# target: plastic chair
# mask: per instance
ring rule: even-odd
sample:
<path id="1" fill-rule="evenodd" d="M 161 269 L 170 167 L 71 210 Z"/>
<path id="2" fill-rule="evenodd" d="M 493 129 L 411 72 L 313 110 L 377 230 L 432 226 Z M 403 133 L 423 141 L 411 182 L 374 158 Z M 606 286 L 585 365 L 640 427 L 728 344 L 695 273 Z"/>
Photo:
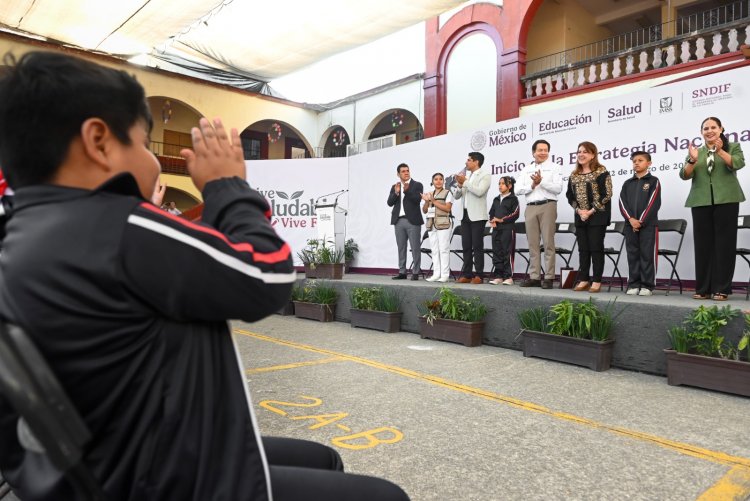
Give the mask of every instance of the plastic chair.
<path id="1" fill-rule="evenodd" d="M 746 248 L 742 248 L 738 247 L 736 250 L 736 256 L 742 258 L 750 267 L 750 249 Z M 739 216 L 738 221 L 738 231 L 741 229 L 750 229 L 750 216 L 746 215 L 744 216 Z M 750 278 L 749 276 L 748 281 L 745 285 L 746 293 L 746 300 L 750 299 Z"/>
<path id="2" fill-rule="evenodd" d="M 672 271 L 668 280 L 666 294 L 669 295 L 673 279 L 675 276 L 679 286 L 680 294 L 682 294 L 682 282 L 677 272 L 676 267 L 687 226 L 687 221 L 683 219 L 671 219 L 667 220 L 659 220 L 657 224 L 658 228 L 659 236 L 665 233 L 673 232 L 679 234 L 679 242 L 676 249 L 658 248 L 658 256 L 664 257 L 668 261 L 671 266 Z M 659 243 L 663 242 L 660 238 Z"/>
<path id="3" fill-rule="evenodd" d="M 451 236 L 449 245 L 452 247 L 453 241 L 458 236 L 460 240 L 461 232 L 461 223 L 454 223 L 454 227 L 453 232 Z M 462 249 L 451 249 L 450 254 L 457 256 L 461 262 L 461 267 L 459 267 L 458 274 L 454 276 L 454 280 L 460 275 L 463 264 L 463 258 Z M 453 275 L 453 271 L 451 268 L 451 275 Z"/>
<path id="4" fill-rule="evenodd" d="M 528 272 L 530 265 L 530 252 L 528 247 L 517 247 L 514 243 L 515 249 L 515 253 L 525 260 L 526 264 L 524 274 L 526 278 L 530 278 Z M 526 229 L 525 222 L 515 222 L 514 225 L 514 231 L 515 239 L 519 235 L 526 235 Z M 544 269 L 540 272 L 544 275 Z M 513 241 L 517 243 L 517 239 Z"/>
<path id="5" fill-rule="evenodd" d="M 426 240 L 429 241 L 429 232 L 426 230 L 423 234 L 420 243 L 420 253 L 425 255 L 431 259 L 431 263 L 430 267 L 427 271 L 433 270 L 434 263 L 432 260 L 432 252 L 431 247 L 425 247 L 424 244 Z M 424 279 L 427 272 L 421 267 L 420 272 Z M 413 260 L 412 262 L 406 270 L 412 269 L 413 264 Z"/>
<path id="6" fill-rule="evenodd" d="M 492 265 L 490 272 L 490 277 L 494 273 L 495 269 L 493 257 L 492 238 L 492 232 L 493 228 L 490 226 L 485 226 L 483 234 L 483 241 L 490 237 L 489 242 L 489 247 L 485 241 L 484 245 L 484 249 L 483 253 L 489 258 L 489 261 Z"/>
<path id="7" fill-rule="evenodd" d="M 611 223 L 606 230 L 606 234 L 619 234 L 621 238 L 619 246 L 605 247 L 604 252 L 605 257 L 611 261 L 614 267 L 612 275 L 608 281 L 608 292 L 611 291 L 612 283 L 616 275 L 620 283 L 621 292 L 624 289 L 625 279 L 621 274 L 619 270 L 619 263 L 625 243 L 624 233 L 625 229 L 625 221 L 620 221 L 615 223 Z"/>
<path id="8" fill-rule="evenodd" d="M 0 396 L 7 400 L 21 418 L 18 427 L 24 438 L 20 441 L 27 449 L 44 454 L 56 469 L 62 473 L 76 492 L 79 499 L 94 500 L 105 500 L 104 493 L 90 471 L 83 462 L 83 449 L 92 436 L 44 358 L 24 331 L 16 326 L 0 322 Z"/>
<path id="9" fill-rule="evenodd" d="M 565 247 L 555 246 L 555 253 L 561 257 L 565 263 L 565 267 L 570 267 L 570 261 L 571 261 L 575 251 L 577 243 L 575 224 L 572 222 L 568 223 L 557 223 L 555 234 L 566 235 L 572 235 L 574 239 L 572 245 L 569 249 Z"/>

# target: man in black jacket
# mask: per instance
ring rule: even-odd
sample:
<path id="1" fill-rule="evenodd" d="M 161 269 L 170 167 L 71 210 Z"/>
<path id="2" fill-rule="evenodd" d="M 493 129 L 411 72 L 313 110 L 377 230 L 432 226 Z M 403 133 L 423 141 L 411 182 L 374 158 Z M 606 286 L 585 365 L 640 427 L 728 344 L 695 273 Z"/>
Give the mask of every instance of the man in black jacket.
<path id="1" fill-rule="evenodd" d="M 8 70 L 0 80 L 0 165 L 17 198 L 0 259 L 0 317 L 23 328 L 37 345 L 93 435 L 82 458 L 110 500 L 180 500 L 407 499 L 399 488 L 382 480 L 344 474 L 339 455 L 332 449 L 311 442 L 260 438 L 238 352 L 229 330 L 227 319 L 260 320 L 288 301 L 295 278 L 290 249 L 269 224 L 270 210 L 265 198 L 248 186 L 238 130 L 226 131 L 218 118 L 211 123 L 203 117 L 192 131 L 193 150 L 182 150 L 192 179 L 206 202 L 201 225 L 171 215 L 148 202 L 156 185 L 161 167 L 149 148 L 151 117 L 142 87 L 128 74 L 55 52 L 30 52 L 16 62 L 6 55 Z M 76 500 L 71 487 L 43 454 L 23 448 L 17 434 L 18 415 L 0 397 L 0 471 L 22 500 Z"/>
<path id="2" fill-rule="evenodd" d="M 635 176 L 625 181 L 621 190 L 619 204 L 621 212 L 626 221 L 624 233 L 629 269 L 627 295 L 651 296 L 655 285 L 658 233 L 658 213 L 661 203 L 661 192 L 659 179 L 650 174 L 651 158 L 650 154 L 644 151 L 636 151 L 631 156 Z"/>
<path id="3" fill-rule="evenodd" d="M 420 209 L 421 197 L 423 190 L 422 184 L 410 178 L 410 170 L 407 164 L 403 163 L 397 166 L 397 174 L 400 182 L 395 183 L 391 188 L 387 202 L 388 206 L 392 207 L 391 222 L 394 226 L 398 250 L 399 272 L 392 279 L 407 279 L 406 258 L 406 252 L 407 240 L 411 247 L 413 263 L 411 280 L 418 280 L 418 275 L 421 269 L 421 256 L 420 245 L 421 227 L 424 223 Z"/>

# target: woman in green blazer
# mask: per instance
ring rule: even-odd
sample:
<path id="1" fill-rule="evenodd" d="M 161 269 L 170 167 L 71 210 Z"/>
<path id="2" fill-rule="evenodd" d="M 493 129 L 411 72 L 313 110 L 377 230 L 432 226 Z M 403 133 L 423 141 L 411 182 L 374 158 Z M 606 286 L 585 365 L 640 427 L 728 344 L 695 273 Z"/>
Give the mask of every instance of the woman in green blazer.
<path id="1" fill-rule="evenodd" d="M 746 200 L 735 172 L 745 165 L 744 156 L 739 143 L 731 143 L 727 140 L 720 119 L 711 116 L 701 123 L 701 133 L 704 139 L 704 145 L 698 148 L 690 144 L 684 166 L 680 171 L 680 177 L 684 180 L 691 180 L 692 184 L 685 206 L 691 208 L 692 215 L 696 279 L 696 292 L 693 299 L 712 299 L 724 302 L 732 292 L 731 286 L 735 265 L 735 252 L 737 241 L 737 224 L 740 202 Z"/>

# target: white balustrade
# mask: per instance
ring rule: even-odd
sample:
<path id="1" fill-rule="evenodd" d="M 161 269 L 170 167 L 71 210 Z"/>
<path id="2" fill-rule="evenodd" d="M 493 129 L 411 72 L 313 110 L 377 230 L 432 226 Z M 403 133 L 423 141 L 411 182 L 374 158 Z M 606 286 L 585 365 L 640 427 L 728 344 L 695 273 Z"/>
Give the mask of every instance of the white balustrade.
<path id="1" fill-rule="evenodd" d="M 639 64 L 638 68 L 640 73 L 644 73 L 647 70 L 648 66 L 648 54 L 645 50 L 640 52 L 639 59 Z"/>
<path id="2" fill-rule="evenodd" d="M 681 44 L 681 48 L 680 57 L 682 63 L 685 63 L 689 61 L 690 57 L 690 44 L 688 40 L 684 40 Z"/>
<path id="3" fill-rule="evenodd" d="M 632 54 L 629 54 L 626 58 L 626 75 L 630 75 L 633 73 L 634 67 L 634 58 Z"/>

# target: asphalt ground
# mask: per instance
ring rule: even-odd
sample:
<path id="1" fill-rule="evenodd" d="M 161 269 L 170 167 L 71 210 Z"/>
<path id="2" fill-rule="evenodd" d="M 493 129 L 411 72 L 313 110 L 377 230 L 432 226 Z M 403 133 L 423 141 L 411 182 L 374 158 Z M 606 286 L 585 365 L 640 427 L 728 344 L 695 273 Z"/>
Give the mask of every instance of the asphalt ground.
<path id="1" fill-rule="evenodd" d="M 416 333 L 386 333 L 355 328 L 344 322 L 324 323 L 275 315 L 255 324 L 232 323 L 247 372 L 247 379 L 262 434 L 302 438 L 327 444 L 339 451 L 349 472 L 379 476 L 399 484 L 415 501 L 574 500 L 742 500 L 750 498 L 750 399 L 687 387 L 669 387 L 663 377 L 615 369 L 600 373 L 574 366 L 525 357 L 518 351 L 488 346 L 471 348 L 444 342 L 421 339 Z"/>

